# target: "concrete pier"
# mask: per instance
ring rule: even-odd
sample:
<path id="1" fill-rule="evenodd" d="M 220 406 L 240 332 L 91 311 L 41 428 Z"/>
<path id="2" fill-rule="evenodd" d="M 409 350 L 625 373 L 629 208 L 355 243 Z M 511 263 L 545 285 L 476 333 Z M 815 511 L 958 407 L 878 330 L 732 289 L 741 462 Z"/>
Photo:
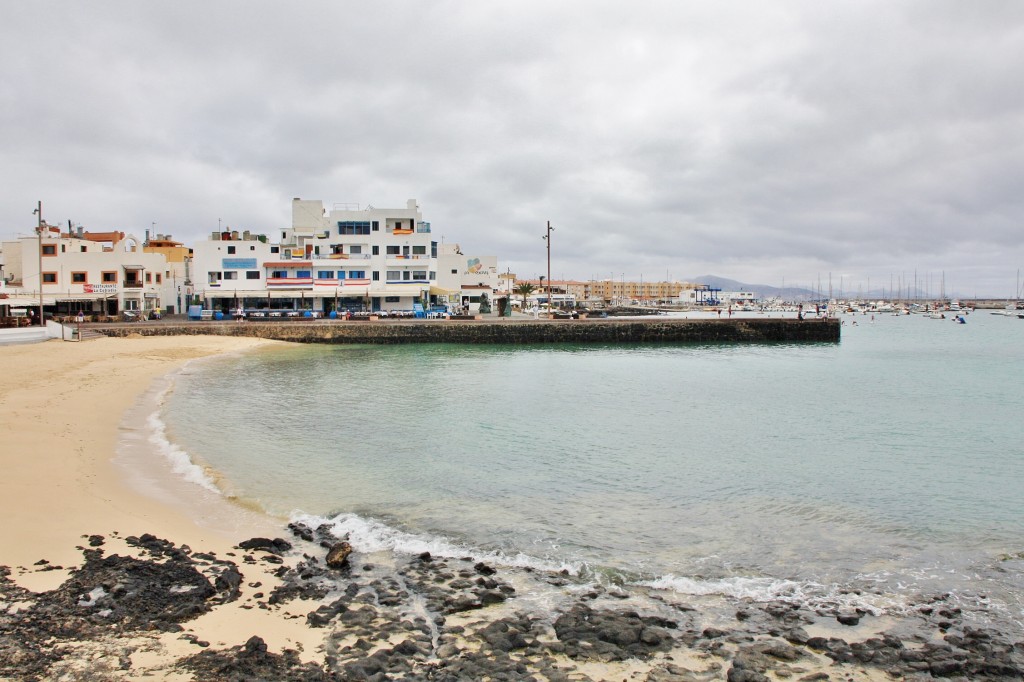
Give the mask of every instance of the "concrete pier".
<path id="1" fill-rule="evenodd" d="M 187 322 L 132 323 L 89 326 L 108 336 L 151 335 L 186 335 L 201 334 L 231 336 L 248 336 L 302 343 L 370 344 L 433 343 L 484 344 L 511 344 L 515 345 L 561 343 L 582 344 L 731 343 L 803 343 L 814 342 L 837 343 L 840 339 L 840 322 L 834 319 L 808 320 L 757 318 L 721 320 L 653 318 L 649 319 L 551 320 L 439 320 L 347 321 L 332 320 Z"/>

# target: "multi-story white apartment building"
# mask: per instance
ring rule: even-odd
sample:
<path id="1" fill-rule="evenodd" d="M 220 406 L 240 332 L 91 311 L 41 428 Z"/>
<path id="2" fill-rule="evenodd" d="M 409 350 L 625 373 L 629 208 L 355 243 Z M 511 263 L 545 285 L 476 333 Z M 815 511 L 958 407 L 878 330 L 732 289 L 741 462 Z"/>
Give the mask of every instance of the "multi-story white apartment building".
<path id="1" fill-rule="evenodd" d="M 146 252 L 142 241 L 132 235 L 119 232 L 89 233 L 80 228 L 65 233 L 55 226 L 43 225 L 36 235 L 20 237 L 2 244 L 6 293 L 25 307 L 34 308 L 39 304 L 40 293 L 45 314 L 68 315 L 82 311 L 90 315 L 116 315 L 124 311 L 150 312 L 175 302 L 174 277 L 164 254 Z"/>
<path id="2" fill-rule="evenodd" d="M 326 313 L 336 310 L 411 311 L 416 301 L 425 305 L 431 303 L 431 287 L 437 279 L 437 243 L 432 240 L 430 223 L 424 221 L 415 200 L 409 200 L 405 208 L 381 208 L 338 205 L 328 212 L 321 200 L 292 200 L 292 226 L 274 235 L 257 235 L 230 231 L 214 233 L 211 239 L 194 245 L 194 290 L 204 307 L 225 312 L 235 308 L 304 310 Z"/>

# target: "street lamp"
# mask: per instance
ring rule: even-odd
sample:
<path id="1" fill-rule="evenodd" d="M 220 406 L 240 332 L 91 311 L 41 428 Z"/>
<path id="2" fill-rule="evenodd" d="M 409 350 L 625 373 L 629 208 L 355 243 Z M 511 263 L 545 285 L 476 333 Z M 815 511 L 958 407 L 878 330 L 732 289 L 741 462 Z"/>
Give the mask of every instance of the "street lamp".
<path id="1" fill-rule="evenodd" d="M 38 216 L 37 234 L 39 249 L 38 257 L 39 265 L 38 279 L 39 283 L 39 322 L 40 326 L 44 326 L 43 307 L 43 280 L 42 261 L 43 249 L 42 244 L 43 222 L 41 210 L 41 200 L 37 203 L 37 208 L 32 212 Z"/>
<path id="2" fill-rule="evenodd" d="M 547 300 L 549 307 L 549 311 L 553 310 L 551 295 L 551 232 L 555 229 L 551 226 L 550 221 L 547 221 L 546 235 L 542 237 L 547 243 Z"/>

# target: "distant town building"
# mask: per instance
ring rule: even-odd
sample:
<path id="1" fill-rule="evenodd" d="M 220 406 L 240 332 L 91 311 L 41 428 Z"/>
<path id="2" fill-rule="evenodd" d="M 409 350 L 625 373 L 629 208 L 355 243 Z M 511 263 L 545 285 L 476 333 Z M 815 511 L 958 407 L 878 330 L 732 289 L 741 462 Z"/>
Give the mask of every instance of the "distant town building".
<path id="1" fill-rule="evenodd" d="M 89 232 L 79 228 L 64 233 L 57 226 L 44 225 L 40 233 L 3 242 L 5 291 L 10 308 L 12 298 L 27 308 L 38 307 L 40 290 L 45 314 L 70 315 L 81 311 L 90 315 L 116 315 L 124 311 L 147 313 L 173 306 L 176 296 L 173 271 L 164 253 L 146 251 L 142 240 L 120 231 Z"/>
<path id="2" fill-rule="evenodd" d="M 552 298 L 556 300 L 555 293 L 571 295 L 575 301 L 581 304 L 600 304 L 607 305 L 630 304 L 644 302 L 668 302 L 679 298 L 680 293 L 687 284 L 679 282 L 639 282 L 613 279 L 581 281 L 577 280 L 553 280 L 549 283 L 541 278 L 531 280 L 521 280 L 517 283 L 529 282 L 536 288 L 538 294 L 546 295 L 550 283 Z"/>

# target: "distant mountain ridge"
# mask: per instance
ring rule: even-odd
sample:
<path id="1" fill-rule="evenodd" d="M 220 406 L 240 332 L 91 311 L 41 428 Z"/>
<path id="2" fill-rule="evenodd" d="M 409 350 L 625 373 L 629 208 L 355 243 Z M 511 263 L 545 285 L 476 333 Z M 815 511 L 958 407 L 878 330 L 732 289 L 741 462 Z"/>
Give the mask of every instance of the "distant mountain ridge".
<path id="1" fill-rule="evenodd" d="M 685 281 L 709 285 L 714 288 L 718 288 L 725 292 L 751 292 L 761 299 L 779 298 L 789 301 L 811 300 L 819 297 L 819 293 L 811 289 L 799 287 L 778 287 L 767 285 L 746 283 L 731 279 L 710 275 L 705 275 L 686 279 Z M 886 298 L 892 298 L 892 292 L 875 289 L 868 291 L 847 290 L 841 291 L 834 286 L 832 292 L 833 297 L 838 298 L 872 300 Z M 903 294 L 905 298 L 926 298 L 925 293 L 920 290 Z M 829 298 L 828 286 L 823 284 L 823 288 L 820 294 L 821 298 Z M 947 293 L 947 298 L 958 297 L 954 294 Z"/>
<path id="2" fill-rule="evenodd" d="M 760 299 L 780 298 L 784 300 L 802 300 L 814 298 L 817 294 L 810 289 L 795 287 L 776 287 L 768 285 L 744 283 L 736 280 L 710 275 L 704 275 L 686 279 L 686 281 L 703 284 L 720 289 L 725 292 L 752 292 Z M 823 292 L 823 296 L 827 296 L 827 292 Z"/>

